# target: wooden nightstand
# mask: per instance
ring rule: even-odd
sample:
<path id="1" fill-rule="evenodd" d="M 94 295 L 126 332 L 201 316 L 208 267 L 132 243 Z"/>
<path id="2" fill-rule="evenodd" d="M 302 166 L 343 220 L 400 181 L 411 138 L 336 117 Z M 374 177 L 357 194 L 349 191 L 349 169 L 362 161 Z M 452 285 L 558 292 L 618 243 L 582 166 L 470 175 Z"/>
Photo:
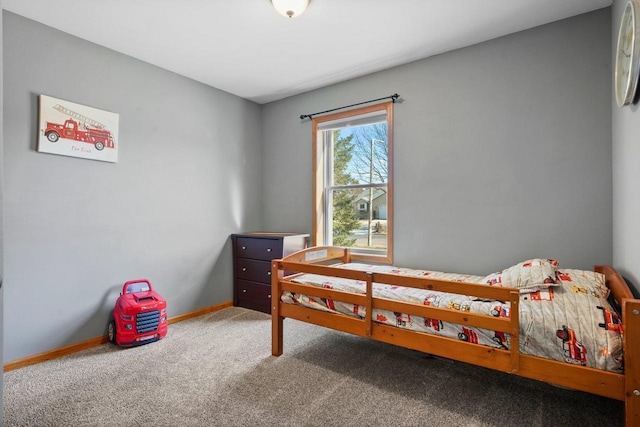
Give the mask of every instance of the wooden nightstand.
<path id="1" fill-rule="evenodd" d="M 307 247 L 308 234 L 259 232 L 251 232 L 240 234 L 231 234 L 232 239 L 234 266 L 234 305 L 264 312 L 271 313 L 270 303 L 271 299 L 271 260 L 280 258 Z"/>

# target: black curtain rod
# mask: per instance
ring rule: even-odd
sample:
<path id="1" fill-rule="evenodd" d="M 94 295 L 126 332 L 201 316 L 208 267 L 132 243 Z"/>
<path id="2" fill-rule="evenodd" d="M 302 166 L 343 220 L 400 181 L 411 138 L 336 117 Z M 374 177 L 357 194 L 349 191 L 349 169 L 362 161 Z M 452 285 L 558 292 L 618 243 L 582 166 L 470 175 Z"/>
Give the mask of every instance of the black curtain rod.
<path id="1" fill-rule="evenodd" d="M 393 95 L 371 100 L 358 103 L 340 107 L 320 112 L 309 114 L 304 114 L 300 115 L 300 119 L 303 120 L 306 118 L 312 119 L 313 116 L 322 114 L 339 110 L 356 106 L 369 103 L 378 101 L 386 99 L 391 99 L 394 103 L 399 97 L 398 93 Z"/>

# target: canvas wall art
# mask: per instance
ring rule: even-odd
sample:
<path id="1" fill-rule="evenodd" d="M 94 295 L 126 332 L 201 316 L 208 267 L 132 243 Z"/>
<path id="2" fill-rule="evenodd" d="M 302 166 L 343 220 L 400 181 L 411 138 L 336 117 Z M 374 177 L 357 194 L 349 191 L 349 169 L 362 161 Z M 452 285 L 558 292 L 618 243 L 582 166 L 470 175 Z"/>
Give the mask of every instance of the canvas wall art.
<path id="1" fill-rule="evenodd" d="M 119 114 L 43 95 L 39 95 L 39 134 L 37 151 L 41 152 L 110 162 L 118 162 L 118 136 Z"/>

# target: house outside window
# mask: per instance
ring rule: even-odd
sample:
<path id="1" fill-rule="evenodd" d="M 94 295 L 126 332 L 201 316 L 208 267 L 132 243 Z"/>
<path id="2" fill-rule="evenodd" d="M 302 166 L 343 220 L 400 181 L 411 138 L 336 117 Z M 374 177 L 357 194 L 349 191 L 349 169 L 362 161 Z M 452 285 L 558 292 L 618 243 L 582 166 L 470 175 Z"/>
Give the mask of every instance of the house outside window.
<path id="1" fill-rule="evenodd" d="M 313 134 L 313 187 L 314 215 L 312 241 L 313 245 L 345 246 L 350 247 L 354 259 L 382 262 L 392 262 L 393 237 L 392 134 L 393 102 L 388 102 L 315 118 L 312 120 Z"/>

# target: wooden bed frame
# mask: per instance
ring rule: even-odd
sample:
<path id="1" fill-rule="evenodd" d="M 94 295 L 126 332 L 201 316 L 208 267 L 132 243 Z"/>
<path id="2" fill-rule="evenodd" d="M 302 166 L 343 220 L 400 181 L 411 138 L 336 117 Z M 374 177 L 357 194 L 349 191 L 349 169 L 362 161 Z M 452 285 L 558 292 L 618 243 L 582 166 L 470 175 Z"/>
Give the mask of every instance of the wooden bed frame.
<path id="1" fill-rule="evenodd" d="M 325 246 L 308 248 L 272 262 L 272 354 L 277 357 L 283 353 L 283 319 L 289 318 L 372 339 L 520 376 L 619 400 L 625 401 L 625 420 L 627 426 L 640 426 L 640 299 L 636 299 L 621 276 L 611 266 L 596 266 L 595 270 L 605 275 L 607 284 L 615 300 L 621 308 L 625 371 L 621 374 L 527 355 L 519 353 L 519 310 L 513 308 L 519 305 L 519 294 L 517 289 L 497 287 L 382 273 L 375 273 L 335 268 L 330 265 L 352 262 L 349 249 Z M 372 282 L 476 296 L 511 302 L 511 318 L 498 318 L 373 297 Z M 489 347 L 440 336 L 398 328 L 374 322 L 372 318 L 373 308 L 382 309 L 508 333 L 512 336 L 510 350 Z M 366 317 L 361 319 L 281 302 L 282 291 L 286 291 L 366 306 Z M 355 294 L 291 282 L 294 275 L 309 273 L 360 280 L 367 283 L 367 294 Z"/>

